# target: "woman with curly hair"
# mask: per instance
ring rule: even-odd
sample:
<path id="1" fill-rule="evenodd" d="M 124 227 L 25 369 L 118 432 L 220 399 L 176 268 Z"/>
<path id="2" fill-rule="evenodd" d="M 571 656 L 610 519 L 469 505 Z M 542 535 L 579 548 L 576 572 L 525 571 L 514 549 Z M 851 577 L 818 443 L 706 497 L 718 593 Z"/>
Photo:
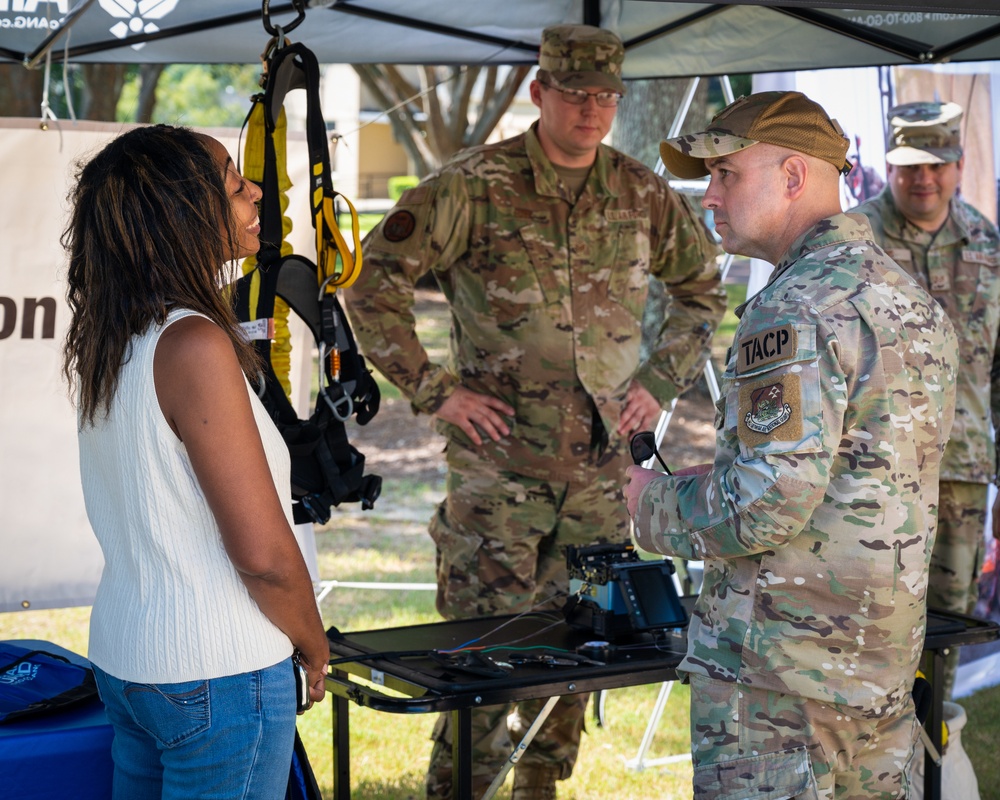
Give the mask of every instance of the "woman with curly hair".
<path id="1" fill-rule="evenodd" d="M 288 449 L 246 379 L 259 369 L 255 350 L 242 338 L 223 285 L 235 261 L 259 250 L 258 188 L 239 175 L 221 142 L 183 128 L 160 125 L 133 129 L 117 137 L 79 170 L 63 244 L 69 253 L 68 296 L 72 318 L 65 344 L 64 372 L 75 392 L 79 415 L 80 465 L 88 517 L 104 553 L 105 565 L 91 616 L 89 654 L 113 730 L 114 798 L 284 798 L 292 755 L 296 712 L 293 653 L 306 669 L 311 701 L 322 700 L 330 651 L 308 571 L 292 532 Z"/>

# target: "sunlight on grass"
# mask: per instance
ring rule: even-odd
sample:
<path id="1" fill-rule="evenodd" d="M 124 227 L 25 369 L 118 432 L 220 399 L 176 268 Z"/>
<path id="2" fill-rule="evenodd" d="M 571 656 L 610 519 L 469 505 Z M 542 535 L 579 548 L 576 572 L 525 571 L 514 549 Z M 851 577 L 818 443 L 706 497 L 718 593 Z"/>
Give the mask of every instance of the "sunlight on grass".
<path id="1" fill-rule="evenodd" d="M 659 684 L 610 691 L 605 700 L 605 726 L 598 727 L 590 709 L 580 758 L 573 776 L 559 786 L 559 800 L 603 800 L 612 797 L 646 800 L 687 800 L 690 796 L 690 762 L 653 766 L 640 770 L 628 767 L 636 757 L 659 690 Z M 433 582 L 434 556 L 424 521 L 396 521 L 378 515 L 348 514 L 316 535 L 323 577 L 344 581 Z M 351 703 L 350 710 L 352 737 L 352 798 L 359 800 L 403 800 L 423 798 L 423 777 L 435 715 L 378 713 Z M 421 624 L 438 620 L 433 591 L 334 589 L 325 597 L 321 608 L 325 624 L 347 632 Z M 962 734 L 963 746 L 976 768 L 982 800 L 1000 798 L 1000 772 L 995 755 L 1000 722 L 1000 686 L 959 701 L 968 711 L 970 719 Z M 35 639 L 51 641 L 85 656 L 90 607 L 0 613 L 0 639 Z M 331 721 L 331 705 L 329 698 L 299 719 L 299 729 L 325 798 L 333 797 Z M 688 751 L 688 688 L 675 683 L 645 762 Z M 510 798 L 507 787 L 497 797 Z"/>
<path id="2" fill-rule="evenodd" d="M 316 530 L 317 560 L 321 578 L 332 582 L 320 605 L 325 625 L 346 633 L 438 622 L 434 591 L 393 588 L 393 584 L 433 584 L 435 576 L 434 549 L 426 525 L 443 494 L 443 479 L 427 482 L 402 478 L 387 480 L 377 507 L 367 512 L 351 506 L 335 509 L 330 523 Z M 675 683 L 642 765 L 636 770 L 635 761 L 661 687 L 656 684 L 613 690 L 604 697 L 604 725 L 597 724 L 590 706 L 580 758 L 572 777 L 559 785 L 559 800 L 690 800 L 691 761 L 654 766 L 650 762 L 688 752 L 689 688 Z M 431 746 L 430 736 L 436 715 L 379 713 L 350 703 L 352 799 L 361 800 L 416 800 L 424 797 L 424 773 Z M 1000 800 L 1000 766 L 996 757 L 996 743 L 1000 733 L 1000 686 L 959 701 L 969 712 L 969 723 L 962 732 L 963 745 L 976 768 L 982 800 Z M 0 613 L 0 639 L 34 639 L 53 642 L 86 656 L 90 607 Z M 299 719 L 298 728 L 325 798 L 333 798 L 331 703 L 329 697 Z M 418 312 L 420 334 L 436 359 L 442 359 L 448 345 L 448 318 Z M 729 309 L 712 344 L 718 368 L 738 323 L 732 309 L 745 298 L 745 286 L 728 283 Z M 386 585 L 372 589 L 337 585 L 354 583 L 380 583 Z M 510 799 L 511 776 L 497 798 Z"/>

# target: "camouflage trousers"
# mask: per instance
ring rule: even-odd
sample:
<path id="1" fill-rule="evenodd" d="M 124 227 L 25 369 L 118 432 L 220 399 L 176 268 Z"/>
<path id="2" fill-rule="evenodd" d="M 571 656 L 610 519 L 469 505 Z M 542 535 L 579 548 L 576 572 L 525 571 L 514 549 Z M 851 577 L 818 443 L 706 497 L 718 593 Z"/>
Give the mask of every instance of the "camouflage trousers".
<path id="1" fill-rule="evenodd" d="M 533 609 L 561 610 L 568 593 L 565 546 L 629 540 L 629 521 L 620 492 L 625 468 L 624 453 L 613 453 L 604 466 L 581 471 L 580 481 L 560 482 L 537 479 L 498 469 L 469 450 L 450 445 L 448 455 L 447 495 L 429 526 L 437 551 L 438 610 L 447 619 L 519 613 Z M 538 700 L 520 703 L 515 711 L 506 705 L 475 710 L 472 715 L 474 795 L 479 796 L 488 787 L 546 701 Z M 518 762 L 518 768 L 556 767 L 560 781 L 570 776 L 576 761 L 588 698 L 586 694 L 562 697 Z M 446 798 L 452 795 L 452 715 L 441 714 L 432 735 L 434 743 L 427 779 L 427 798 Z"/>
<path id="2" fill-rule="evenodd" d="M 938 528 L 931 556 L 927 602 L 927 606 L 964 614 L 971 613 L 978 598 L 978 578 L 981 571 L 984 552 L 984 531 L 988 490 L 987 485 L 943 480 L 939 486 Z M 946 701 L 951 700 L 959 659 L 959 648 L 952 648 L 945 658 L 943 681 Z M 936 682 L 940 676 L 934 676 Z"/>
<path id="3" fill-rule="evenodd" d="M 844 708 L 691 674 L 691 724 L 694 800 L 747 800 L 752 797 L 773 800 L 894 800 L 907 797 L 907 775 L 919 729 L 911 699 L 902 713 L 885 719 L 861 719 L 844 714 Z"/>

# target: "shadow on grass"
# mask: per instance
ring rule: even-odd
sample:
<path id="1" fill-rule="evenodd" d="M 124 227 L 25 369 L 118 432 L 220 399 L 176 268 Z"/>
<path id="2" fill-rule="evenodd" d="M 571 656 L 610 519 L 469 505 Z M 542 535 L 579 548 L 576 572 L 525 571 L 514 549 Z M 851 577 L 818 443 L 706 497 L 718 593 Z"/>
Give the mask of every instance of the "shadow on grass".
<path id="1" fill-rule="evenodd" d="M 374 780 L 362 780 L 352 786 L 351 796 L 352 800 L 417 800 L 425 797 L 424 774 L 407 773 L 384 781 Z"/>

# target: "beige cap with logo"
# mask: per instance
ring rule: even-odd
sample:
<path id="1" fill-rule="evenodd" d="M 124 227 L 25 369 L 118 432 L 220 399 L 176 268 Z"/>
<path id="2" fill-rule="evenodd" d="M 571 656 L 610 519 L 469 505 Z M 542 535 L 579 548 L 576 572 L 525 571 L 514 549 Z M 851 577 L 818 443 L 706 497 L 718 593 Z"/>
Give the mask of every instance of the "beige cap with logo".
<path id="1" fill-rule="evenodd" d="M 888 113 L 889 132 L 886 150 L 886 160 L 891 166 L 906 166 L 924 164 L 939 164 L 957 162 L 962 158 L 961 131 L 962 107 L 952 102 L 916 102 L 894 106 Z"/>
<path id="2" fill-rule="evenodd" d="M 624 58 L 624 47 L 619 37 L 610 31 L 587 25 L 558 25 L 545 28 L 542 32 L 538 63 L 539 67 L 539 79 L 545 82 L 549 77 L 561 88 L 605 87 L 625 94 L 626 90 L 621 77 Z"/>
<path id="3" fill-rule="evenodd" d="M 708 130 L 663 141 L 660 145 L 660 154 L 666 168 L 679 178 L 692 179 L 709 174 L 703 159 L 732 154 L 760 142 L 792 149 L 829 162 L 845 175 L 854 167 L 845 157 L 850 144 L 839 124 L 828 116 L 822 107 L 801 93 L 772 91 L 741 97 L 714 117 Z"/>

